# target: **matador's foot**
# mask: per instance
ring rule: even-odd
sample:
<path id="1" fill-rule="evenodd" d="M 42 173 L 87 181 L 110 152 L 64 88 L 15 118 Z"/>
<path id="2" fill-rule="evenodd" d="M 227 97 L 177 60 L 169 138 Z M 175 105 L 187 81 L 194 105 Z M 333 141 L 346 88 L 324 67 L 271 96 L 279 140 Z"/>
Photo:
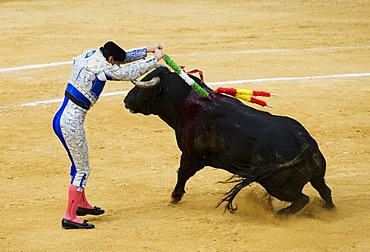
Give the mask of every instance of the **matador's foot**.
<path id="1" fill-rule="evenodd" d="M 63 218 L 62 221 L 62 227 L 65 229 L 91 229 L 95 227 L 93 224 L 88 224 L 86 219 L 82 224 L 70 221 Z"/>
<path id="2" fill-rule="evenodd" d="M 88 214 L 91 215 L 100 215 L 105 213 L 105 211 L 99 207 L 94 206 L 94 208 L 92 209 L 85 208 L 79 207 L 77 208 L 76 213 L 77 216 L 84 216 Z"/>

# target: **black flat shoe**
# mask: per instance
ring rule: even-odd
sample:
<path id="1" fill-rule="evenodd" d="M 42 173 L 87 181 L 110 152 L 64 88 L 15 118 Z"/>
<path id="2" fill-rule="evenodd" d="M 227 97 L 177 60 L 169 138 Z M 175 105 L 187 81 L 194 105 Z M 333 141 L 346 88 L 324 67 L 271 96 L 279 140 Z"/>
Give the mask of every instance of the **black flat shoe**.
<path id="1" fill-rule="evenodd" d="M 85 208 L 79 207 L 77 208 L 76 213 L 77 216 L 84 216 L 88 214 L 91 215 L 100 215 L 104 213 L 105 211 L 99 207 L 94 206 L 94 208 L 92 209 Z"/>
<path id="2" fill-rule="evenodd" d="M 62 227 L 65 229 L 91 229 L 95 227 L 93 224 L 89 224 L 87 223 L 88 221 L 86 220 L 81 224 L 67 220 L 63 218 L 62 221 Z"/>

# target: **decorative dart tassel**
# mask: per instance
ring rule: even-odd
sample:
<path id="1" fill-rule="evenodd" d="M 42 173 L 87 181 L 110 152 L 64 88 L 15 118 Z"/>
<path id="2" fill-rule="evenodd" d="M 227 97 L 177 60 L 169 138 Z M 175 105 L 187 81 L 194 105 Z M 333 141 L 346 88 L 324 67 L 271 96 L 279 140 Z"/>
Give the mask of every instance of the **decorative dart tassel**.
<path id="1" fill-rule="evenodd" d="M 254 91 L 246 89 L 243 89 L 227 88 L 220 87 L 215 90 L 215 93 L 222 93 L 227 94 L 240 99 L 245 100 L 249 102 L 257 104 L 264 107 L 265 106 L 271 107 L 273 106 L 267 104 L 265 101 L 255 98 L 254 96 L 261 96 L 266 97 L 277 96 L 274 94 L 272 94 L 268 92 L 262 91 Z"/>
<path id="2" fill-rule="evenodd" d="M 271 107 L 273 106 L 268 105 L 265 101 L 258 99 L 252 96 L 245 95 L 241 95 L 237 94 L 235 97 L 246 101 L 249 102 L 257 104 L 263 107 L 266 106 Z"/>
<path id="3" fill-rule="evenodd" d="M 205 90 L 197 83 L 191 78 L 190 78 L 188 74 L 182 69 L 166 54 L 164 54 L 164 59 L 167 65 L 171 67 L 181 78 L 197 92 L 202 98 L 206 98 L 211 99 L 207 91 Z"/>
<path id="4" fill-rule="evenodd" d="M 228 88 L 221 87 L 217 88 L 214 92 L 217 93 L 222 93 L 230 95 L 235 97 L 237 93 L 237 89 L 233 88 Z"/>

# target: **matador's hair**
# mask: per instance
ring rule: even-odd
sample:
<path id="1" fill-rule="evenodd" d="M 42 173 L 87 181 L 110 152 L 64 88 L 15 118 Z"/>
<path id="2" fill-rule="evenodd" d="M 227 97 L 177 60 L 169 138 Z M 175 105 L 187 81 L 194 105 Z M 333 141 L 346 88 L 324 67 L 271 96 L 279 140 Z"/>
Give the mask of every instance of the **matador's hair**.
<path id="1" fill-rule="evenodd" d="M 102 52 L 104 57 L 108 60 L 109 56 L 113 56 L 114 60 L 124 62 L 126 57 L 126 52 L 119 46 L 113 42 L 112 41 L 108 41 L 110 42 L 105 43 L 103 47 L 99 47 Z"/>

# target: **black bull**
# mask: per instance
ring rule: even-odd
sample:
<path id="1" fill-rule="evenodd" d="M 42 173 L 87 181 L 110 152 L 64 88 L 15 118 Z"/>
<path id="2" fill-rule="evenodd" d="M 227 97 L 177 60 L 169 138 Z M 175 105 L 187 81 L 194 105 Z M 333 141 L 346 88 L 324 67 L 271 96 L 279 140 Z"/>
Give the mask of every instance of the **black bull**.
<path id="1" fill-rule="evenodd" d="M 326 162 L 315 141 L 301 124 L 292 118 L 281 116 L 277 116 L 247 106 L 235 98 L 216 93 L 204 84 L 200 85 L 210 93 L 211 100 L 202 98 L 176 74 L 170 72 L 166 67 L 160 67 L 148 74 L 142 81 L 150 80 L 156 76 L 160 77 L 160 84 L 150 89 L 143 89 L 136 86 L 128 94 L 124 100 L 125 107 L 133 113 L 152 114 L 157 115 L 171 127 L 175 130 L 178 147 L 182 151 L 177 183 L 172 194 L 172 202 L 179 202 L 185 192 L 185 185 L 188 179 L 198 171 L 207 166 L 224 169 L 238 178 L 237 183 L 220 201 L 218 205 L 226 201 L 226 208 L 231 212 L 237 209 L 233 207 L 232 201 L 240 190 L 251 183 L 256 182 L 263 186 L 269 194 L 283 201 L 292 202 L 291 205 L 278 211 L 278 214 L 293 214 L 301 210 L 309 201 L 309 197 L 302 193 L 303 187 L 309 182 L 317 190 L 324 201 L 324 208 L 334 208 L 330 191 L 324 180 Z M 199 78 L 192 76 L 199 84 Z"/>

